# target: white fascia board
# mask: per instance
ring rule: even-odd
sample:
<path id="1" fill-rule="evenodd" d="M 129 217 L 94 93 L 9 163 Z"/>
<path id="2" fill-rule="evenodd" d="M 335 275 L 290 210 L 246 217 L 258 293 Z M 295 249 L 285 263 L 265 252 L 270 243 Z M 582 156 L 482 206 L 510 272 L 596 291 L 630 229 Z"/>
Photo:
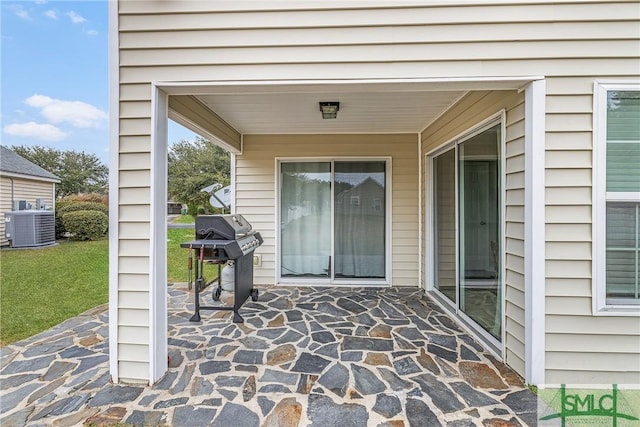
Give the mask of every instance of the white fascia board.
<path id="1" fill-rule="evenodd" d="M 203 127 L 197 124 L 183 115 L 169 109 L 168 118 L 172 119 L 172 120 L 190 130 L 206 139 L 212 143 L 234 154 L 242 154 L 242 145 L 239 149 L 230 143 L 225 141 L 216 135 L 210 132 Z"/>
<path id="2" fill-rule="evenodd" d="M 38 181 L 52 183 L 60 183 L 61 181 L 60 179 L 56 179 L 36 176 L 32 175 L 22 174 L 13 172 L 1 171 L 0 176 L 7 177 L 23 179 L 34 181 Z"/>
<path id="3" fill-rule="evenodd" d="M 233 94 L 303 93 L 324 93 L 332 86 L 340 86 L 340 90 L 352 92 L 370 92 L 375 85 L 375 92 L 419 91 L 482 90 L 518 90 L 532 81 L 543 79 L 543 76 L 533 75 L 531 76 L 506 76 L 484 77 L 448 78 L 383 79 L 363 79 L 355 81 L 349 79 L 301 80 L 211 81 L 190 82 L 170 81 L 153 83 L 170 95 L 210 95 Z"/>

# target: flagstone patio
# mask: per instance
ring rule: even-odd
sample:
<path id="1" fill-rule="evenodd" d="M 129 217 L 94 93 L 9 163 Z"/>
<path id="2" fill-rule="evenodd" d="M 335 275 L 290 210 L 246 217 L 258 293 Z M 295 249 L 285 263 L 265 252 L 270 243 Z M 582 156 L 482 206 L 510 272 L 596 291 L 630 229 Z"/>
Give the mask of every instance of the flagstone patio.
<path id="1" fill-rule="evenodd" d="M 108 317 L 106 307 L 97 308 L 34 337 L 0 349 L 0 426 L 41 426 L 106 425 L 116 423 L 151 426 L 387 426 L 523 426 L 536 424 L 536 399 L 513 371 L 490 355 L 421 291 L 414 288 L 261 288 L 258 302 L 247 302 L 240 311 L 245 320 L 244 324 L 232 324 L 229 311 L 201 311 L 202 322 L 192 323 L 193 297 L 183 284 L 169 286 L 169 372 L 154 386 L 111 384 L 108 369 Z M 202 295 L 210 305 L 210 292 Z M 223 301 L 233 297 L 223 292 Z"/>

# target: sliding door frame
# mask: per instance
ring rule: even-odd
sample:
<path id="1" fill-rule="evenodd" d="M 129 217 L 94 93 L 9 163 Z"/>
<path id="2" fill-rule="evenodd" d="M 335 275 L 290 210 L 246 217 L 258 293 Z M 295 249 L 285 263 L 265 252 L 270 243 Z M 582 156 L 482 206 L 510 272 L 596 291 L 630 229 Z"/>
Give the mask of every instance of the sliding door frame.
<path id="1" fill-rule="evenodd" d="M 323 156 L 313 157 L 275 157 L 275 164 L 276 201 L 275 210 L 276 221 L 275 228 L 276 254 L 275 277 L 277 285 L 315 286 L 324 285 L 376 287 L 390 287 L 392 283 L 392 170 L 392 156 Z M 385 168 L 385 273 L 385 277 L 381 279 L 373 278 L 334 278 L 335 270 L 334 266 L 335 260 L 335 187 L 334 183 L 336 162 L 385 162 Z M 281 163 L 301 163 L 303 162 L 326 162 L 331 164 L 331 275 L 327 278 L 297 277 L 282 277 L 281 208 Z"/>
<path id="2" fill-rule="evenodd" d="M 432 296 L 446 309 L 456 316 L 466 328 L 480 339 L 490 351 L 500 358 L 504 359 L 506 338 L 505 311 L 506 256 L 505 243 L 506 223 L 505 219 L 506 205 L 506 116 L 504 110 L 489 117 L 425 154 L 425 228 L 427 235 L 425 242 L 425 273 L 426 291 Z M 460 307 L 460 246 L 459 155 L 459 145 L 473 137 L 496 125 L 500 125 L 499 158 L 499 209 L 500 251 L 499 255 L 500 263 L 499 279 L 500 297 L 501 336 L 499 340 L 486 331 L 475 321 L 463 312 Z M 452 301 L 436 288 L 435 283 L 436 272 L 434 231 L 435 223 L 435 183 L 433 163 L 434 158 L 450 150 L 454 150 L 455 156 L 455 183 L 456 261 L 456 302 Z"/>

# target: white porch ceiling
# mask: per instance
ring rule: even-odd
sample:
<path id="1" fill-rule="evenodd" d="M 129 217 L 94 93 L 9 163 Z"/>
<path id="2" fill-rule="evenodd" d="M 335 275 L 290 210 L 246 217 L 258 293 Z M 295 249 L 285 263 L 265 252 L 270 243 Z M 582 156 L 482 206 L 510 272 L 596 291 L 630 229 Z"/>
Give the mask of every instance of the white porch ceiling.
<path id="1" fill-rule="evenodd" d="M 198 99 L 206 105 L 233 127 L 242 134 L 331 133 L 415 133 L 421 131 L 431 122 L 465 93 L 460 91 L 426 92 L 348 92 L 329 91 L 322 93 L 238 94 L 212 95 L 199 96 Z M 336 119 L 323 120 L 319 108 L 319 101 L 340 101 L 340 109 Z"/>
<path id="2" fill-rule="evenodd" d="M 520 90 L 528 83 L 541 77 L 523 76 L 515 78 L 480 78 L 473 80 L 450 79 L 422 80 L 297 81 L 289 82 L 273 81 L 251 82 L 166 82 L 157 84 L 168 95 L 188 95 L 193 96 L 241 134 L 283 134 L 370 133 L 418 133 L 425 128 L 468 92 L 478 90 Z M 322 101 L 339 101 L 340 107 L 337 119 L 322 120 L 318 103 Z M 183 125 L 190 127 L 186 120 Z"/>

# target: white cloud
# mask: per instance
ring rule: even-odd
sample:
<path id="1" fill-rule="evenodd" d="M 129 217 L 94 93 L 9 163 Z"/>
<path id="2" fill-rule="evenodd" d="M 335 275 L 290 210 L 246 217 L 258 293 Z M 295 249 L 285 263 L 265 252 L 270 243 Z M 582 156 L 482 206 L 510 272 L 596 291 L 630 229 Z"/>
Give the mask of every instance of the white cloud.
<path id="1" fill-rule="evenodd" d="M 40 124 L 33 122 L 22 123 L 18 123 L 7 125 L 3 128 L 3 132 L 10 135 L 21 137 L 29 137 L 49 141 L 59 141 L 65 139 L 69 135 L 51 124 Z"/>
<path id="2" fill-rule="evenodd" d="M 84 128 L 97 127 L 108 118 L 107 113 L 92 105 L 79 101 L 67 101 L 56 99 L 43 95 L 36 94 L 24 100 L 26 104 L 32 107 L 41 109 L 41 114 L 49 121 L 53 123 L 68 123 L 77 128 Z"/>
<path id="3" fill-rule="evenodd" d="M 71 20 L 74 24 L 77 24 L 86 22 L 86 19 L 74 11 L 71 11 L 67 13 L 67 15 Z"/>
<path id="4" fill-rule="evenodd" d="M 41 4 L 45 4 L 49 1 L 45 0 L 36 0 L 35 3 L 41 5 Z"/>
<path id="5" fill-rule="evenodd" d="M 85 34 L 91 35 L 89 36 L 94 36 L 98 35 L 98 32 L 95 30 L 89 30 L 85 32 L 87 33 Z"/>
<path id="6" fill-rule="evenodd" d="M 43 14 L 47 17 L 51 19 L 57 20 L 58 19 L 58 15 L 56 11 L 54 10 L 48 10 Z"/>
<path id="7" fill-rule="evenodd" d="M 19 17 L 26 20 L 32 20 L 31 15 L 30 17 L 29 12 L 20 5 L 11 5 L 10 7 L 13 12 Z"/>

